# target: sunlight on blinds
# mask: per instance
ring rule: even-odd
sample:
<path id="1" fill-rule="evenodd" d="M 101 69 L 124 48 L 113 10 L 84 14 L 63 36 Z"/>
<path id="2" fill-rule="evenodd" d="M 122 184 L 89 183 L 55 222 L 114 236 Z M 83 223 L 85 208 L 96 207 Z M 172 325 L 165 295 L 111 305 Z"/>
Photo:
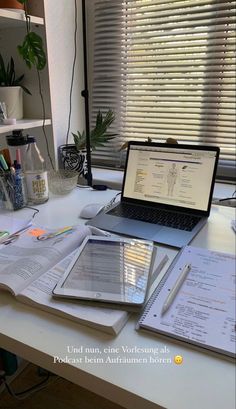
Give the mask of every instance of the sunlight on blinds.
<path id="1" fill-rule="evenodd" d="M 157 141 L 164 141 L 170 136 L 186 143 L 217 145 L 221 147 L 221 160 L 230 166 L 235 157 L 235 1 L 203 0 L 142 0 L 116 1 L 96 0 L 94 7 L 94 48 L 92 102 L 92 118 L 94 118 L 98 109 L 105 110 L 111 107 L 116 113 L 116 130 L 121 136 L 95 153 L 94 158 L 102 158 L 103 164 L 106 159 L 116 162 L 118 148 L 126 140 L 145 140 L 148 136 Z"/>

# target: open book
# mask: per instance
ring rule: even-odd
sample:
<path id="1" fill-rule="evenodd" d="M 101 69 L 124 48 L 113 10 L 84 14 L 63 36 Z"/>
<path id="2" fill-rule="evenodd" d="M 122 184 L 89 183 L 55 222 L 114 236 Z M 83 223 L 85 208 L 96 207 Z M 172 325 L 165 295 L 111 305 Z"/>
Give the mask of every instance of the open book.
<path id="1" fill-rule="evenodd" d="M 73 320 L 85 325 L 96 328 L 111 334 L 117 334 L 126 322 L 129 316 L 128 312 L 112 309 L 83 305 L 76 301 L 64 301 L 53 299 L 51 294 L 53 289 L 73 256 L 72 252 L 76 250 L 86 236 L 92 234 L 91 229 L 86 226 L 81 225 L 76 227 L 70 227 L 53 231 L 37 227 L 31 227 L 25 232 L 20 235 L 18 239 L 6 245 L 0 244 L 0 288 L 11 292 L 19 301 L 36 306 L 39 308 Z"/>
<path id="2" fill-rule="evenodd" d="M 235 257 L 229 254 L 198 248 L 191 246 L 186 246 L 179 254 L 163 277 L 150 299 L 138 323 L 137 328 L 145 329 L 183 341 L 230 357 L 235 357 L 236 324 L 235 319 Z M 169 309 L 163 313 L 163 308 L 169 296 L 170 291 L 174 288 L 183 268 L 186 264 L 191 266 L 187 276 L 173 299 Z"/>

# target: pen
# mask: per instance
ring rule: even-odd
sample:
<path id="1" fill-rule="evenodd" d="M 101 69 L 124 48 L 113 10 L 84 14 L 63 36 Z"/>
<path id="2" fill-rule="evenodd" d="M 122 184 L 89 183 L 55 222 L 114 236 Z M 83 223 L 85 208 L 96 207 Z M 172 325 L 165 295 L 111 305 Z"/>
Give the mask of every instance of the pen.
<path id="1" fill-rule="evenodd" d="M 37 240 L 41 241 L 50 239 L 63 234 L 64 233 L 68 233 L 73 231 L 73 227 L 71 226 L 67 227 L 65 227 L 55 232 L 43 234 L 37 237 Z"/>
<path id="2" fill-rule="evenodd" d="M 0 155 L 0 162 L 3 169 L 4 170 L 8 170 L 8 166 L 3 155 L 1 153 Z"/>
<path id="3" fill-rule="evenodd" d="M 186 264 L 182 270 L 179 276 L 166 299 L 164 303 L 162 308 L 161 315 L 164 315 L 166 311 L 167 311 L 174 300 L 179 290 L 183 283 L 186 278 L 187 275 L 191 269 L 191 264 Z"/>
<path id="4" fill-rule="evenodd" d="M 16 158 L 17 164 L 21 164 L 21 152 L 19 148 L 17 148 L 16 151 Z"/>
<path id="5" fill-rule="evenodd" d="M 8 166 L 9 167 L 11 163 L 10 154 L 9 149 L 5 148 L 6 149 L 3 149 L 0 151 L 1 155 L 2 153 L 4 157 L 6 162 L 7 162 Z"/>
<path id="6" fill-rule="evenodd" d="M 23 187 L 21 171 L 21 165 L 18 163 L 17 162 L 15 169 L 15 176 L 13 176 L 14 180 L 14 209 L 18 209 L 23 207 L 25 203 L 25 198 L 23 192 Z"/>

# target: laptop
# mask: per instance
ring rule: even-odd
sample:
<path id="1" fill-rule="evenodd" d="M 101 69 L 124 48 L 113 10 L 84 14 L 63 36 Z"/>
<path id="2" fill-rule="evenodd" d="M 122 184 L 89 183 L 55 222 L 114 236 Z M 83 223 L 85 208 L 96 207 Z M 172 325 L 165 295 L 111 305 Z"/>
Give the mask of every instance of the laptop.
<path id="1" fill-rule="evenodd" d="M 96 217 L 88 221 L 87 224 L 112 232 L 149 240 L 159 243 L 179 248 L 190 243 L 193 238 L 205 224 L 210 213 L 211 203 L 219 154 L 219 147 L 192 145 L 143 142 L 129 141 L 121 197 L 121 202 L 108 209 L 99 213 Z"/>

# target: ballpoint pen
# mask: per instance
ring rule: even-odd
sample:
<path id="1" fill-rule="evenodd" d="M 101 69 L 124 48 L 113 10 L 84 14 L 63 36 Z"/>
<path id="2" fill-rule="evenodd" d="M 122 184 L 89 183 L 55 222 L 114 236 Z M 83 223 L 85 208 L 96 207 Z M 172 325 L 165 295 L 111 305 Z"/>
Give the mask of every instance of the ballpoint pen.
<path id="1" fill-rule="evenodd" d="M 186 264 L 182 270 L 179 276 L 167 297 L 164 303 L 161 311 L 161 315 L 164 315 L 166 311 L 167 311 L 174 300 L 178 292 L 184 281 L 185 280 L 187 275 L 191 269 L 191 264 Z"/>

